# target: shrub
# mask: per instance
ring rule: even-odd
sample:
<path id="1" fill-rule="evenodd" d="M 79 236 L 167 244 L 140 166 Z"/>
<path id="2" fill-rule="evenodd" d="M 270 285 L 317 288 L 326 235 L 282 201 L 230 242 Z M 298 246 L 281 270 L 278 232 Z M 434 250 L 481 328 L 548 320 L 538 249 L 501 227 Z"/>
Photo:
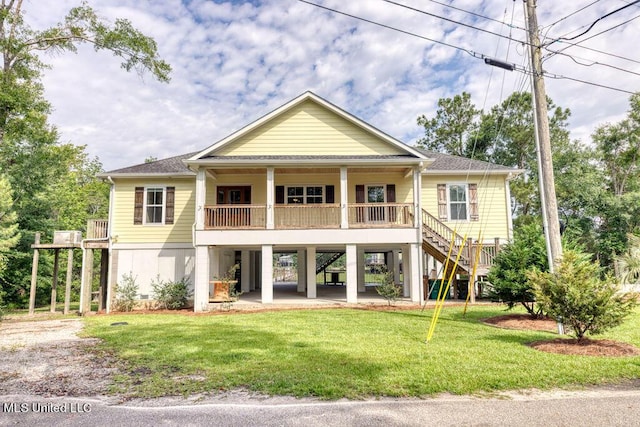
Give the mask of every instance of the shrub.
<path id="1" fill-rule="evenodd" d="M 389 306 L 397 300 L 400 296 L 402 291 L 401 287 L 396 285 L 394 281 L 393 272 L 389 272 L 386 267 L 383 267 L 381 272 L 382 276 L 382 283 L 376 286 L 376 292 L 381 296 L 387 300 Z"/>
<path id="2" fill-rule="evenodd" d="M 184 278 L 179 281 L 173 282 L 164 282 L 158 277 L 157 281 L 153 281 L 151 283 L 155 300 L 158 308 L 163 309 L 176 310 L 185 307 L 191 295 L 190 284 L 187 278 Z"/>
<path id="3" fill-rule="evenodd" d="M 566 250 L 554 274 L 548 272 L 530 271 L 527 276 L 535 290 L 537 301 L 542 305 L 549 315 L 556 317 L 569 326 L 577 339 L 582 341 L 586 333 L 594 335 L 601 333 L 620 324 L 631 312 L 637 304 L 637 295 L 630 293 L 624 294 L 620 293 L 620 286 L 612 276 L 606 275 L 602 278 L 603 270 L 599 265 L 593 262 L 590 255 L 576 250 Z"/>
<path id="4" fill-rule="evenodd" d="M 131 272 L 128 274 L 123 274 L 121 283 L 116 285 L 115 293 L 117 294 L 113 305 L 113 311 L 122 311 L 127 312 L 132 311 L 135 306 L 139 287 L 136 281 L 136 276 L 135 278 Z"/>
<path id="5" fill-rule="evenodd" d="M 548 263 L 545 242 L 541 227 L 536 224 L 528 224 L 520 227 L 515 234 L 513 242 L 507 245 L 498 253 L 488 274 L 488 280 L 492 286 L 488 293 L 491 299 L 506 303 L 510 309 L 519 304 L 523 306 L 532 317 L 540 317 L 543 313 L 542 307 L 536 304 L 536 299 L 534 291 L 526 276 L 527 270 L 534 268 L 546 272 Z"/>

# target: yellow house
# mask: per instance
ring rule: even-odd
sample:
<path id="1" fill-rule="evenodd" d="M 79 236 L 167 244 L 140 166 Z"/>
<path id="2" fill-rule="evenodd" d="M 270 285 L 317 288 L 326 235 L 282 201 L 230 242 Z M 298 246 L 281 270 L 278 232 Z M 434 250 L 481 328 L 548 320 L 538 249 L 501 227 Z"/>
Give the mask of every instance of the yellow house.
<path id="1" fill-rule="evenodd" d="M 406 296 L 416 303 L 424 301 L 423 279 L 431 270 L 440 268 L 447 255 L 461 257 L 456 273 L 469 275 L 476 259 L 480 260 L 478 275 L 484 275 L 498 246 L 511 238 L 511 213 L 508 181 L 518 170 L 464 158 L 424 151 L 400 142 L 309 91 L 202 151 L 103 173 L 112 186 L 107 233 L 109 252 L 109 291 L 127 273 L 137 276 L 142 299 L 148 298 L 152 279 L 177 280 L 187 276 L 194 287 L 194 311 L 209 310 L 211 294 L 210 281 L 238 263 L 239 286 L 243 292 L 258 292 L 262 303 L 278 302 L 278 293 L 274 289 L 274 254 L 297 254 L 297 288 L 302 298 L 316 298 L 318 294 L 317 274 L 339 256 L 344 255 L 344 301 L 355 304 L 365 288 L 365 269 L 372 254 L 382 254 Z"/>

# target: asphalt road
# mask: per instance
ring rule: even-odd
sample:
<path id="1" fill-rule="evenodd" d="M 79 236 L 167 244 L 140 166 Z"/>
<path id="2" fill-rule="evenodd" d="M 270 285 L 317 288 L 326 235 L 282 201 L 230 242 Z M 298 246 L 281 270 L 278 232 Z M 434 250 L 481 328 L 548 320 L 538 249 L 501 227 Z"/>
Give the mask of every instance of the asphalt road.
<path id="1" fill-rule="evenodd" d="M 392 399 L 327 402 L 286 398 L 217 399 L 196 403 L 178 399 L 162 399 L 144 402 L 131 402 L 119 404 L 105 400 L 62 398 L 37 398 L 30 396 L 0 396 L 0 425 L 53 426 L 97 425 L 110 427 L 121 426 L 272 426 L 528 426 L 640 426 L 640 390 L 629 387 L 625 389 L 597 389 L 585 391 L 534 393 L 518 393 L 489 398 L 448 396 L 428 399 Z"/>

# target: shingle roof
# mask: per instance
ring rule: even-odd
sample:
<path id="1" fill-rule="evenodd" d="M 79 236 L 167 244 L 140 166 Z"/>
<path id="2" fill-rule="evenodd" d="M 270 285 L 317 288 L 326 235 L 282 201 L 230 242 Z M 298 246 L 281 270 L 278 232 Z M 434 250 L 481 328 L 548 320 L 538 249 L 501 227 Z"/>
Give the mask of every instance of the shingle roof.
<path id="1" fill-rule="evenodd" d="M 194 175 L 194 172 L 189 169 L 183 162 L 183 160 L 190 158 L 198 152 L 193 152 L 151 162 L 131 166 L 102 173 L 98 176 L 123 175 Z"/>
<path id="2" fill-rule="evenodd" d="M 427 171 L 485 171 L 489 172 L 494 171 L 510 171 L 517 172 L 518 170 L 514 168 L 483 161 L 447 154 L 416 148 L 419 151 L 429 158 L 434 159 L 434 162 L 428 166 Z"/>

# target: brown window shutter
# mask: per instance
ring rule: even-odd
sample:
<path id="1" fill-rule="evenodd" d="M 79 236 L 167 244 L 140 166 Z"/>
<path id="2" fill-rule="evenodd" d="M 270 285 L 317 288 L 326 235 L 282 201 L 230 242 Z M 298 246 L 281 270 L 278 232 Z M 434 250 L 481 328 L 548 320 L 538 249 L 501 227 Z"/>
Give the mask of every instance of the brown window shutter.
<path id="1" fill-rule="evenodd" d="M 285 187 L 283 186 L 276 186 L 275 189 L 275 203 L 278 204 L 284 204 L 285 200 Z"/>
<path id="2" fill-rule="evenodd" d="M 437 189 L 438 211 L 438 218 L 441 220 L 448 220 L 447 208 L 446 184 L 437 184 Z"/>
<path id="3" fill-rule="evenodd" d="M 365 201 L 365 190 L 364 185 L 356 185 L 356 203 L 364 203 Z"/>
<path id="4" fill-rule="evenodd" d="M 473 183 L 468 185 L 469 191 L 469 195 L 470 203 L 469 201 L 470 211 L 470 221 L 479 221 L 479 216 L 478 197 L 477 184 Z"/>
<path id="5" fill-rule="evenodd" d="M 387 184 L 386 187 L 386 198 L 387 203 L 395 203 L 396 201 L 396 188 L 395 184 Z"/>
<path id="6" fill-rule="evenodd" d="M 143 215 L 144 193 L 144 187 L 135 187 L 134 206 L 134 216 L 133 221 L 134 225 L 139 225 L 143 223 Z"/>
<path id="7" fill-rule="evenodd" d="M 335 202 L 335 190 L 333 185 L 326 185 L 325 188 L 325 203 L 330 204 L 336 203 Z"/>
<path id="8" fill-rule="evenodd" d="M 166 190 L 165 214 L 165 224 L 174 224 L 175 199 L 175 187 L 167 187 Z"/>

